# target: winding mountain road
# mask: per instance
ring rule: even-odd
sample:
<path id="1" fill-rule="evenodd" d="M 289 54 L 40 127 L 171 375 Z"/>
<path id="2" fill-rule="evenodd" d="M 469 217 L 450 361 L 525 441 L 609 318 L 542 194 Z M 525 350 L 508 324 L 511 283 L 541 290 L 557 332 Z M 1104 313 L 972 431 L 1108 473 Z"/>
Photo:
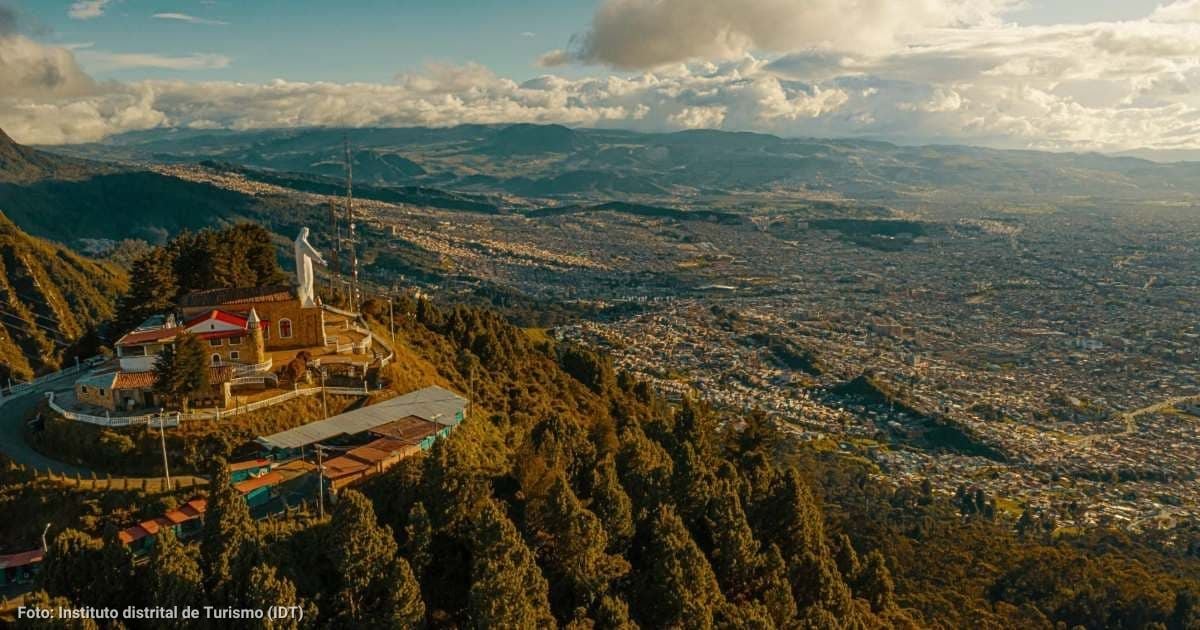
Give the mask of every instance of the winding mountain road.
<path id="1" fill-rule="evenodd" d="M 47 457 L 34 449 L 24 440 L 23 425 L 26 415 L 43 399 L 47 391 L 69 391 L 73 384 L 72 374 L 67 374 L 36 386 L 32 389 L 20 394 L 4 398 L 0 403 L 0 452 L 17 463 L 43 471 L 48 470 L 58 475 L 90 475 L 93 471 Z"/>

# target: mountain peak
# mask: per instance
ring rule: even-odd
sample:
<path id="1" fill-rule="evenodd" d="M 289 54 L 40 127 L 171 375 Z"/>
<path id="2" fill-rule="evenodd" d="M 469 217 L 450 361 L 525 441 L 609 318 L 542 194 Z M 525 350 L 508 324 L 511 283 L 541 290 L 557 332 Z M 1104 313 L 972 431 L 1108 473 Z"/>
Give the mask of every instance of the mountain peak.
<path id="1" fill-rule="evenodd" d="M 79 179 L 96 171 L 96 167 L 80 160 L 47 153 L 19 144 L 0 128 L 0 182 L 26 184 L 45 179 Z"/>

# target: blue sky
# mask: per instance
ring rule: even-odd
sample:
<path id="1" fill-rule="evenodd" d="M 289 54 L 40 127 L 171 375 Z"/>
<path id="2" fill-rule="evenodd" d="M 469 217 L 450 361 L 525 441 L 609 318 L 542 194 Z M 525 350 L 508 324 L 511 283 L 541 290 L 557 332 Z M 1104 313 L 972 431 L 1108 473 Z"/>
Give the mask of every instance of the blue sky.
<path id="1" fill-rule="evenodd" d="M 126 80 L 180 76 L 190 79 L 217 79 L 258 82 L 279 78 L 298 81 L 390 81 L 396 73 L 416 70 L 429 62 L 482 63 L 501 75 L 523 80 L 546 72 L 535 62 L 546 50 L 564 47 L 572 35 L 584 30 L 598 3 L 588 0 L 441 0 L 433 3 L 408 0 L 217 0 L 207 1 L 113 0 L 99 17 L 79 21 L 68 16 L 73 0 L 24 0 L 18 5 L 51 30 L 51 39 L 67 45 L 92 44 L 96 49 L 124 53 L 150 53 L 179 56 L 205 52 L 230 57 L 229 65 L 222 69 L 181 72 L 147 68 L 115 69 L 82 65 L 96 77 Z M 1007 13 L 1006 18 L 1020 24 L 1048 24 L 1135 19 L 1151 12 L 1159 3 L 1154 0 L 1031 0 L 1026 7 Z M 226 24 L 199 24 L 151 17 L 163 13 L 179 13 Z M 558 70 L 560 74 L 581 75 L 586 69 Z"/>
<path id="2" fill-rule="evenodd" d="M 187 55 L 199 52 L 223 55 L 232 59 L 225 69 L 188 72 L 188 79 L 222 79 L 259 82 L 277 78 L 301 81 L 390 81 L 396 73 L 416 69 L 431 61 L 457 63 L 482 62 L 504 76 L 527 78 L 543 72 L 534 61 L 548 49 L 564 46 L 570 34 L 586 25 L 594 3 L 575 0 L 524 0 L 519 2 L 446 0 L 435 2 L 368 0 L 217 0 L 213 2 L 125 0 L 110 3 L 100 17 L 84 20 L 68 18 L 71 0 L 24 0 L 19 6 L 52 30 L 51 39 L 63 44 L 92 43 L 95 48 L 113 52 Z M 126 80 L 178 76 L 182 73 L 142 68 L 123 70 L 90 67 L 96 77 Z M 179 13 L 228 24 L 199 24 L 151 17 L 163 13 Z"/>
<path id="3" fill-rule="evenodd" d="M 48 144 L 97 141 L 122 132 L 164 127 L 243 129 L 304 126 L 390 126 L 530 122 L 656 131 L 702 128 L 757 131 L 787 136 L 858 137 L 905 143 L 958 143 L 1010 148 L 1120 152 L 1143 149 L 1169 155 L 1200 156 L 1200 0 L 501 0 L 420 2 L 400 0 L 0 0 L 0 127 L 20 141 Z"/>

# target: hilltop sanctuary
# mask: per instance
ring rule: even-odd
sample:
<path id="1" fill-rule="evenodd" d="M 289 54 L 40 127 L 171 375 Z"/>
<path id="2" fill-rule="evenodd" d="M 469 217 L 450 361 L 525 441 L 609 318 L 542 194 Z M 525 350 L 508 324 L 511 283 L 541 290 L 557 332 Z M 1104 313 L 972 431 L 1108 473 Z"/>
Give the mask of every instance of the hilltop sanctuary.
<path id="1" fill-rule="evenodd" d="M 209 353 L 211 389 L 197 398 L 193 404 L 202 407 L 224 407 L 229 403 L 232 385 L 239 379 L 250 379 L 270 373 L 277 360 L 285 362 L 298 351 L 324 349 L 331 340 L 326 334 L 326 312 L 313 291 L 312 262 L 324 263 L 308 243 L 306 228 L 296 240 L 298 280 L 296 284 L 194 291 L 179 297 L 175 311 L 150 317 L 115 342 L 116 358 L 77 380 L 75 384 L 75 397 L 78 402 L 112 411 L 160 407 L 163 403 L 154 391 L 156 362 L 160 354 L 185 333 L 195 335 L 204 343 Z"/>

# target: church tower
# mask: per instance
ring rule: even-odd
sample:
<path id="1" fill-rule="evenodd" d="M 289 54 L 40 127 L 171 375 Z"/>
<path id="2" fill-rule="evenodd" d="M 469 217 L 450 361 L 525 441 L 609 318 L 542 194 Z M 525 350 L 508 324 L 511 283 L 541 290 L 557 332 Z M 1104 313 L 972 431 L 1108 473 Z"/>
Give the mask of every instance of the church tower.
<path id="1" fill-rule="evenodd" d="M 255 309 L 252 307 L 247 317 L 246 324 L 249 334 L 251 359 L 250 364 L 257 365 L 263 363 L 266 359 L 264 334 L 261 325 L 261 321 Z"/>

